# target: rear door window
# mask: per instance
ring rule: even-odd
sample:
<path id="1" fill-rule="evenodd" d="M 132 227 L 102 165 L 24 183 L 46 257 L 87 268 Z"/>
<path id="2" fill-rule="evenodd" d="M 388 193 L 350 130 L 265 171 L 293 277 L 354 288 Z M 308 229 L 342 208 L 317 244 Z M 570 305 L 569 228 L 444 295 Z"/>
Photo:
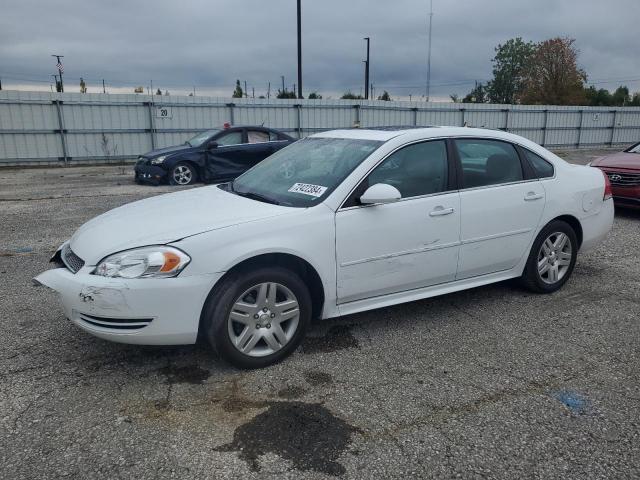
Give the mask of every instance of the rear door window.
<path id="1" fill-rule="evenodd" d="M 554 173 L 554 168 L 552 164 L 544 159 L 540 156 L 524 148 L 521 148 L 525 156 L 533 168 L 537 178 L 546 178 L 553 177 Z"/>
<path id="2" fill-rule="evenodd" d="M 454 142 L 460 159 L 462 170 L 462 188 L 473 188 L 522 181 L 524 177 L 519 156 L 514 146 L 509 143 L 495 140 L 475 139 L 458 139 Z"/>

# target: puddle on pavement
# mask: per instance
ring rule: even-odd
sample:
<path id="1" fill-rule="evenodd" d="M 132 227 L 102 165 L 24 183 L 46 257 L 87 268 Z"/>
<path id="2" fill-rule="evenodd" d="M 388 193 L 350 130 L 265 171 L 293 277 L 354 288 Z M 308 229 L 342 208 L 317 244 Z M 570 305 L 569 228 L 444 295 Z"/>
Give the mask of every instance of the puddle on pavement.
<path id="1" fill-rule="evenodd" d="M 305 354 L 309 353 L 332 352 L 344 349 L 353 348 L 359 348 L 358 342 L 351 332 L 351 327 L 346 325 L 335 325 L 330 328 L 324 336 L 318 337 L 307 337 L 302 344 L 302 349 Z"/>
<path id="2" fill-rule="evenodd" d="M 284 459 L 291 461 L 297 470 L 314 471 L 336 476 L 344 474 L 346 470 L 337 460 L 350 444 L 352 435 L 359 430 L 334 415 L 322 405 L 297 402 L 271 402 L 268 409 L 236 429 L 231 443 L 215 448 L 216 452 L 238 452 L 239 457 L 248 463 L 252 470 L 259 471 L 259 456 L 268 453 L 273 453 Z"/>

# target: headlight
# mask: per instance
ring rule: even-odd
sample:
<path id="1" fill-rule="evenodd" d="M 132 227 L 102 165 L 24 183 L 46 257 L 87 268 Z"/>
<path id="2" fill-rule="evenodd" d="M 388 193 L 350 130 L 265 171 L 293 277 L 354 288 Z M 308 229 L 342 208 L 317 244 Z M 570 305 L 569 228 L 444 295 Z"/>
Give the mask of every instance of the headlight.
<path id="1" fill-rule="evenodd" d="M 151 160 L 151 164 L 153 164 L 155 165 L 163 163 L 167 156 L 168 155 L 162 155 L 164 156 L 160 156 Z"/>
<path id="2" fill-rule="evenodd" d="M 94 270 L 93 274 L 107 277 L 134 278 L 158 278 L 175 277 L 184 269 L 191 260 L 189 256 L 177 248 L 162 246 L 153 246 L 129 250 L 111 255 L 103 259 Z"/>

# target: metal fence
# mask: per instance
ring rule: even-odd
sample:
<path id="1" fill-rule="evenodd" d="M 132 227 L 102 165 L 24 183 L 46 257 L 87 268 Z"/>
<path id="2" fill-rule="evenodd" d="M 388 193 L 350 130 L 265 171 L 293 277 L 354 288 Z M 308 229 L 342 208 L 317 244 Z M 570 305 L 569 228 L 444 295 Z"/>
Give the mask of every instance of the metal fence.
<path id="1" fill-rule="evenodd" d="M 626 145 L 640 140 L 640 107 L 575 107 L 405 102 L 361 101 L 327 99 L 323 100 L 229 99 L 203 97 L 57 93 L 10 91 L 0 91 L 0 165 L 8 165 L 122 161 L 135 159 L 138 155 L 153 149 L 182 143 L 191 136 L 208 129 L 220 127 L 224 122 L 274 127 L 299 137 L 328 129 L 390 125 L 446 125 L 482 127 L 513 132 L 549 148 L 572 148 Z"/>

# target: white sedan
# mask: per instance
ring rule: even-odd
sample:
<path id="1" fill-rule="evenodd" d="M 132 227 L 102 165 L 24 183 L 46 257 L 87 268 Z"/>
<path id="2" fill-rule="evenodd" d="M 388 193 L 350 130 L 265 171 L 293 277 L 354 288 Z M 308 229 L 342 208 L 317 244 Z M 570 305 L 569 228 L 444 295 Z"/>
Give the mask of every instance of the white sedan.
<path id="1" fill-rule="evenodd" d="M 52 257 L 59 266 L 36 277 L 36 281 L 59 292 L 66 316 L 81 328 L 98 337 L 119 342 L 161 345 L 195 343 L 199 338 L 207 341 L 220 356 L 240 368 L 266 367 L 290 354 L 300 343 L 312 319 L 324 319 L 425 298 L 515 278 L 535 292 L 550 293 L 561 287 L 570 278 L 578 253 L 597 245 L 611 229 L 614 211 L 609 182 L 599 169 L 569 164 L 542 147 L 519 136 L 496 131 L 456 127 L 396 128 L 337 130 L 313 135 L 281 150 L 230 183 L 167 194 L 124 205 L 86 222 Z"/>

